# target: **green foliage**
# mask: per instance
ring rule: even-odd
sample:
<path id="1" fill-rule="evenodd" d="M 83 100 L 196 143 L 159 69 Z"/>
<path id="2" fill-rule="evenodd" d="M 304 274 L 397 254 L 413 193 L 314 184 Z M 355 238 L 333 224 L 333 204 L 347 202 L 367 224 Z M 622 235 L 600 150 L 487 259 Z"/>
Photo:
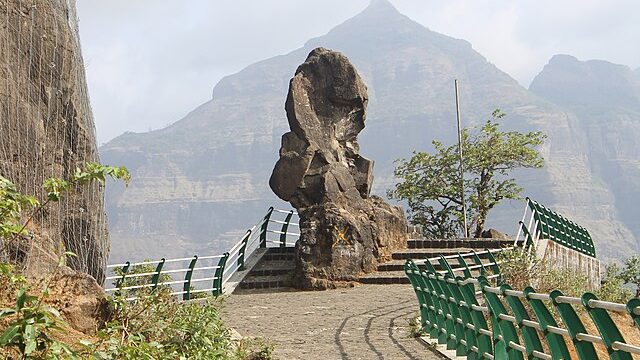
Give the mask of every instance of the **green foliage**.
<path id="1" fill-rule="evenodd" d="M 497 254 L 496 259 L 500 264 L 500 272 L 504 281 L 515 289 L 521 290 L 528 286 L 532 286 L 538 292 L 547 293 L 557 289 L 569 296 L 580 296 L 587 291 L 587 279 L 585 275 L 577 273 L 574 270 L 566 268 L 558 268 L 546 261 L 538 259 L 536 255 L 520 248 L 517 248 L 503 251 Z"/>
<path id="2" fill-rule="evenodd" d="M 622 268 L 615 263 L 608 264 L 605 269 L 601 288 L 595 293 L 599 298 L 608 301 L 623 303 L 627 301 L 634 296 L 628 286 L 633 286 L 636 290 L 635 297 L 640 297 L 640 256 L 635 255 L 625 260 Z"/>
<path id="3" fill-rule="evenodd" d="M 536 148 L 543 143 L 545 136 L 539 132 L 524 133 L 500 130 L 498 121 L 506 115 L 498 109 L 492 113 L 492 118 L 473 133 L 468 127 L 462 130 L 463 165 L 466 175 L 464 179 L 465 196 L 470 224 L 475 224 L 474 237 L 480 237 L 489 212 L 504 199 L 518 199 L 522 190 L 513 178 L 508 177 L 512 170 L 519 168 L 539 168 L 543 166 L 543 160 Z M 435 140 L 433 144 L 436 153 L 414 152 L 410 160 L 398 159 L 394 175 L 401 180 L 393 189 L 387 192 L 389 197 L 407 201 L 409 208 L 409 216 L 412 223 L 422 225 L 426 236 L 430 238 L 447 238 L 457 236 L 462 229 L 462 203 L 461 192 L 462 182 L 459 171 L 458 145 L 445 146 L 442 142 Z"/>
<path id="4" fill-rule="evenodd" d="M 4 320 L 7 324 L 0 335 L 0 348 L 13 349 L 18 353 L 21 359 L 76 359 L 76 355 L 70 346 L 51 337 L 52 331 L 65 331 L 61 325 L 66 325 L 62 319 L 58 310 L 45 304 L 44 300 L 48 297 L 50 281 L 40 291 L 40 296 L 34 296 L 28 293 L 29 288 L 25 276 L 15 273 L 11 264 L 1 263 L 0 268 L 0 284 L 8 284 L 10 289 L 18 288 L 14 307 L 0 309 L 0 320 Z M 76 256 L 67 252 L 60 257 L 58 269 L 64 265 L 64 259 L 68 256 Z M 50 280 L 55 278 L 57 270 L 51 275 Z"/>
<path id="5" fill-rule="evenodd" d="M 59 325 L 61 321 L 59 312 L 55 309 L 51 307 L 43 305 L 41 300 L 37 297 L 28 294 L 27 289 L 24 287 L 18 291 L 15 307 L 0 310 L 0 319 L 11 316 L 14 318 L 0 336 L 0 347 L 15 347 L 24 359 L 43 357 L 56 354 L 61 355 L 72 355 L 72 350 L 66 345 L 52 339 L 49 334 L 53 330 L 63 330 Z"/>
<path id="6" fill-rule="evenodd" d="M 97 341 L 82 341 L 78 344 L 66 344 L 55 339 L 55 334 L 63 331 L 66 325 L 57 310 L 46 305 L 44 301 L 48 296 L 49 283 L 41 290 L 39 296 L 30 295 L 26 279 L 22 275 L 15 273 L 13 265 L 0 262 L 0 286 L 3 291 L 17 291 L 15 306 L 0 310 L 0 322 L 4 327 L 0 332 L 0 356 L 10 351 L 23 359 L 242 359 L 266 360 L 272 357 L 273 347 L 262 340 L 235 342 L 231 340 L 230 331 L 223 324 L 219 316 L 220 300 L 209 297 L 204 303 L 178 303 L 170 293 L 171 287 L 164 285 L 155 289 L 149 288 L 133 289 L 111 299 L 112 317 L 105 327 L 98 332 Z M 0 239 L 5 241 L 3 250 L 12 241 L 27 234 L 27 226 L 36 213 L 41 210 L 50 202 L 58 201 L 67 193 L 79 186 L 94 181 L 104 182 L 107 177 L 130 181 L 129 174 L 125 168 L 104 166 L 92 162 L 83 169 L 77 169 L 70 180 L 54 178 L 48 179 L 43 185 L 47 198 L 41 203 L 34 197 L 22 195 L 9 180 L 0 176 Z M 124 279 L 122 286 L 132 286 L 150 283 L 152 275 Z M 153 273 L 156 269 L 150 265 L 134 266 L 127 274 Z M 65 251 L 59 262 L 59 267 L 64 265 L 65 257 L 74 255 Z M 172 281 L 167 274 L 160 276 L 159 282 Z M 125 297 L 138 296 L 136 301 L 128 302 Z"/>
<path id="7" fill-rule="evenodd" d="M 413 317 L 408 320 L 409 333 L 409 337 L 414 338 L 418 338 L 424 336 L 426 333 L 422 327 L 420 320 L 420 317 Z"/>
<path id="8" fill-rule="evenodd" d="M 83 354 L 99 359 L 244 359 L 255 352 L 248 352 L 246 346 L 236 347 L 231 338 L 229 329 L 224 326 L 219 316 L 220 300 L 211 297 L 204 303 L 178 303 L 167 292 L 154 292 L 133 302 L 128 302 L 121 297 L 113 300 L 114 315 L 105 328 L 98 333 L 99 341 L 94 343 L 84 342 Z M 260 348 L 257 352 L 271 352 L 266 348 Z"/>
<path id="9" fill-rule="evenodd" d="M 114 279 L 113 283 L 114 287 L 121 288 L 151 284 L 153 279 L 153 275 L 145 275 L 143 276 L 139 276 Z M 119 295 L 125 298 L 143 296 L 147 296 L 150 291 L 163 292 L 171 293 L 171 289 L 170 285 L 159 285 L 154 289 L 151 287 L 146 287 L 134 289 L 127 289 L 119 291 Z M 142 274 L 154 273 L 156 270 L 154 266 L 150 264 L 139 265 L 133 266 L 126 272 L 121 268 L 114 269 L 114 274 L 118 276 Z M 169 274 L 159 274 L 158 283 L 169 282 L 173 280 Z M 143 260 L 146 262 L 150 260 Z"/>
<path id="10" fill-rule="evenodd" d="M 15 235 L 26 235 L 26 230 L 23 226 L 22 221 L 23 213 L 39 206 L 39 202 L 35 197 L 23 195 L 19 192 L 14 184 L 4 177 L 0 176 L 0 239 L 10 238 Z"/>
<path id="11" fill-rule="evenodd" d="M 640 297 L 640 255 L 635 255 L 625 260 L 624 265 L 619 275 L 621 280 L 626 284 L 630 284 L 636 288 L 636 297 Z"/>
<path id="12" fill-rule="evenodd" d="M 606 266 L 601 287 L 596 292 L 597 298 L 607 301 L 623 303 L 629 300 L 632 296 L 631 291 L 624 287 L 624 282 L 620 276 L 620 269 L 618 265 L 613 263 Z"/>
<path id="13" fill-rule="evenodd" d="M 122 180 L 127 184 L 131 180 L 127 168 L 101 165 L 97 163 L 88 163 L 83 170 L 78 167 L 70 179 L 50 178 L 43 183 L 43 187 L 47 195 L 43 202 L 39 201 L 34 197 L 21 194 L 10 180 L 0 176 L 0 240 L 4 240 L 4 245 L 0 251 L 4 251 L 12 242 L 27 235 L 27 227 L 36 214 L 42 210 L 51 202 L 57 202 L 68 192 L 78 186 L 94 181 L 104 182 L 107 176 Z"/>

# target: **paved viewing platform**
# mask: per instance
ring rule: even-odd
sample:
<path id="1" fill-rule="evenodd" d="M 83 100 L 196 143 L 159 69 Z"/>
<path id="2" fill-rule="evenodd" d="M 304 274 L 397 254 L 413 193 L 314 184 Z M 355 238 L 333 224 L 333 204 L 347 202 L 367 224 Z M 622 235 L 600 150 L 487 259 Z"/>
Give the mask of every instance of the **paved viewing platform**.
<path id="1" fill-rule="evenodd" d="M 223 313 L 224 322 L 245 337 L 263 337 L 275 345 L 275 359 L 348 359 L 352 360 L 389 359 L 438 359 L 442 358 L 417 339 L 410 337 L 409 321 L 418 316 L 418 304 L 412 287 L 406 283 L 402 285 L 362 285 L 352 288 L 323 291 L 294 291 L 272 292 L 257 291 L 234 294 L 226 298 Z"/>

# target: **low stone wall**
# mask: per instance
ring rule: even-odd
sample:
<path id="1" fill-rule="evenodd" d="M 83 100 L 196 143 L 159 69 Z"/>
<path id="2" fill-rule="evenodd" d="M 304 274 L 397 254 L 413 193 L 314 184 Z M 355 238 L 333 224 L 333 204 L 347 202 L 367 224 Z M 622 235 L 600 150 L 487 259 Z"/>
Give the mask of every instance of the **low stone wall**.
<path id="1" fill-rule="evenodd" d="M 540 239 L 537 244 L 536 251 L 538 258 L 545 260 L 559 268 L 567 268 L 575 270 L 575 272 L 584 274 L 587 278 L 589 288 L 594 289 L 598 288 L 601 282 L 600 271 L 600 261 L 597 259 L 561 245 L 553 241 L 545 239 Z"/>

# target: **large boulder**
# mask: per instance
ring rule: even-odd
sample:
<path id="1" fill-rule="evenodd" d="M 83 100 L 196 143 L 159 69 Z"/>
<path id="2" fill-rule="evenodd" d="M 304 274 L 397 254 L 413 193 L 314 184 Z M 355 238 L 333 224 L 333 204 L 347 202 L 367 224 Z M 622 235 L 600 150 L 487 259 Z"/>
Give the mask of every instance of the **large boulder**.
<path id="1" fill-rule="evenodd" d="M 53 274 L 45 274 L 35 277 L 32 281 L 34 285 L 30 288 L 35 291 L 48 287 L 48 296 L 43 300 L 49 305 L 59 310 L 62 317 L 74 330 L 87 334 L 95 334 L 100 328 L 104 327 L 105 322 L 110 318 L 111 310 L 104 291 L 94 278 L 83 272 L 73 270 L 65 265 L 56 269 Z"/>
<path id="2" fill-rule="evenodd" d="M 291 81 L 285 107 L 291 131 L 283 135 L 279 158 L 272 173 L 269 184 L 275 194 L 295 207 L 300 215 L 301 236 L 296 246 L 296 285 L 301 288 L 332 288 L 358 279 L 359 275 L 376 270 L 377 262 L 388 258 L 392 250 L 406 246 L 407 224 L 402 209 L 389 205 L 378 197 L 369 195 L 373 179 L 373 162 L 360 155 L 357 135 L 365 128 L 366 110 L 368 98 L 366 86 L 349 60 L 340 53 L 318 47 L 310 53 Z"/>

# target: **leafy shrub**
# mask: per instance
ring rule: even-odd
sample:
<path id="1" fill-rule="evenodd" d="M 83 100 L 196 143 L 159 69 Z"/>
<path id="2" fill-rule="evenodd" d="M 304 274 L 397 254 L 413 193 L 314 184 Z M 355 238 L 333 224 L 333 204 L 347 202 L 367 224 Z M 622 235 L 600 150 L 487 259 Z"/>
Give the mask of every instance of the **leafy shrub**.
<path id="1" fill-rule="evenodd" d="M 587 277 L 568 268 L 558 268 L 550 264 L 546 261 L 538 259 L 534 253 L 530 253 L 520 248 L 506 250 L 499 253 L 496 258 L 500 263 L 500 270 L 503 280 L 515 289 L 521 290 L 528 286 L 532 286 L 538 292 L 547 293 L 553 290 L 557 289 L 569 296 L 580 296 L 587 291 Z"/>
<path id="2" fill-rule="evenodd" d="M 621 276 L 622 271 L 618 265 L 613 263 L 606 266 L 601 287 L 596 292 L 596 294 L 601 300 L 621 303 L 627 302 L 632 296 L 630 289 L 624 287 L 625 283 L 623 276 Z"/>
<path id="3" fill-rule="evenodd" d="M 49 283 L 41 290 L 39 296 L 34 296 L 28 293 L 28 284 L 24 276 L 15 273 L 11 265 L 2 262 L 0 266 L 0 283 L 9 285 L 6 289 L 10 291 L 17 289 L 15 305 L 8 308 L 0 309 L 0 320 L 4 320 L 7 324 L 0 334 L 0 349 L 5 348 L 7 353 L 17 353 L 21 359 L 43 359 L 74 358 L 74 353 L 68 345 L 56 340 L 50 336 L 55 330 L 64 331 L 62 325 L 66 325 L 60 316 L 58 310 L 45 304 L 44 300 L 48 297 Z M 64 265 L 65 257 L 73 254 L 65 253 L 59 261 L 59 267 Z M 50 278 L 56 277 L 55 271 Z"/>
<path id="4" fill-rule="evenodd" d="M 120 297 L 113 300 L 114 316 L 98 334 L 99 341 L 95 343 L 85 343 L 85 353 L 100 359 L 229 359 L 233 351 L 229 330 L 224 326 L 219 316 L 219 300 L 209 299 L 205 304 L 187 303 L 179 303 L 166 292 L 149 292 L 148 296 L 142 296 L 134 302 L 129 302 Z"/>
<path id="5" fill-rule="evenodd" d="M 266 360 L 272 357 L 273 346 L 262 340 L 243 340 L 238 343 L 231 340 L 230 330 L 224 326 L 219 316 L 220 300 L 208 298 L 205 303 L 178 303 L 170 293 L 170 286 L 164 286 L 135 289 L 111 299 L 112 317 L 94 339 L 81 341 L 77 344 L 68 344 L 54 339 L 56 332 L 64 332 L 67 325 L 61 318 L 58 310 L 45 305 L 43 301 L 48 295 L 48 282 L 37 297 L 31 294 L 25 277 L 15 272 L 12 264 L 0 262 L 0 296 L 15 292 L 15 305 L 0 310 L 0 356 L 10 355 L 22 359 L 196 359 L 239 359 Z M 78 186 L 94 180 L 102 182 L 108 177 L 129 181 L 129 175 L 125 168 L 113 167 L 92 163 L 81 169 L 77 169 L 70 180 L 51 178 L 43 184 L 48 197 L 42 202 L 18 192 L 14 184 L 0 175 L 0 256 L 14 241 L 26 239 L 27 226 L 37 213 L 45 208 L 48 203 L 58 201 L 68 192 Z M 148 283 L 152 275 L 125 279 L 121 286 L 133 286 Z M 147 273 L 155 270 L 151 265 L 143 265 L 131 269 L 130 273 Z M 65 257 L 72 254 L 64 253 L 57 269 L 63 266 Z M 139 298 L 132 302 L 127 301 L 125 296 L 133 295 Z M 163 275 L 158 282 L 171 281 L 170 276 Z"/>

